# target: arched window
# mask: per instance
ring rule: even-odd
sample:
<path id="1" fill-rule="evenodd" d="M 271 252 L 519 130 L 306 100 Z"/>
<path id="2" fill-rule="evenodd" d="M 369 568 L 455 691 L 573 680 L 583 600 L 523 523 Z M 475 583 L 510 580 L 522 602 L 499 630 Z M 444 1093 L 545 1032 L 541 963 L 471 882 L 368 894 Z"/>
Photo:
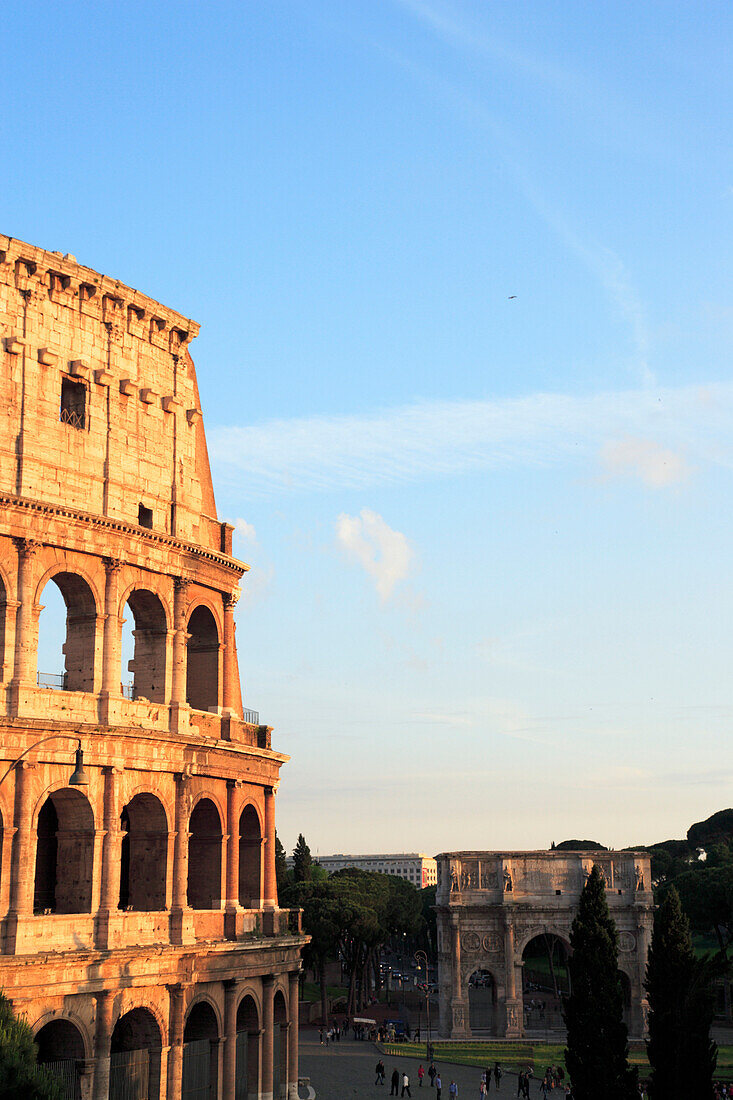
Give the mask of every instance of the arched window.
<path id="1" fill-rule="evenodd" d="M 7 591 L 1 576 L 0 576 L 0 682 L 5 681 L 10 679 L 12 675 L 12 667 L 11 654 L 6 651 L 6 625 Z"/>
<path id="2" fill-rule="evenodd" d="M 183 1067 L 181 1100 L 216 1100 L 218 1075 L 218 1028 L 216 1016 L 211 1006 L 206 1002 L 197 1002 L 190 1011 L 184 1028 Z"/>
<path id="3" fill-rule="evenodd" d="M 71 1100 L 81 1100 L 80 1070 L 85 1058 L 84 1042 L 79 1030 L 71 1021 L 61 1018 L 52 1021 L 43 1026 L 34 1037 L 38 1050 L 38 1063 L 60 1080 L 63 1095 Z"/>
<path id="4" fill-rule="evenodd" d="M 153 702 L 166 702 L 166 658 L 167 624 L 164 608 L 159 598 L 152 592 L 145 590 L 135 590 L 130 595 L 125 606 L 125 623 L 122 640 L 122 678 L 123 690 L 128 686 L 132 672 L 131 698 L 138 699 L 143 698 Z"/>
<path id="5" fill-rule="evenodd" d="M 187 701 L 192 708 L 203 711 L 218 708 L 218 688 L 219 640 L 217 626 L 212 612 L 206 606 L 198 606 L 193 611 L 188 621 L 187 666 Z"/>
<path id="6" fill-rule="evenodd" d="M 38 684 L 43 687 L 53 687 L 71 691 L 90 692 L 95 691 L 96 602 L 91 589 L 83 578 L 73 573 L 63 572 L 54 575 L 44 588 L 41 598 L 43 608 L 39 620 L 38 655 Z M 56 590 L 60 591 L 64 607 L 54 595 Z M 60 636 L 63 641 L 59 647 Z"/>
<path id="7" fill-rule="evenodd" d="M 34 894 L 34 913 L 48 912 L 63 914 L 91 912 L 94 823 L 92 808 L 87 798 L 78 789 L 64 788 L 55 792 L 46 799 L 38 815 Z"/>
<path id="8" fill-rule="evenodd" d="M 168 832 L 166 816 L 162 805 L 158 798 L 149 793 L 139 793 L 124 808 L 121 816 L 122 840 L 120 870 L 120 889 L 119 908 L 140 911 L 159 911 L 165 908 Z"/>
<path id="9" fill-rule="evenodd" d="M 189 847 L 187 895 L 188 905 L 195 909 L 217 909 L 221 907 L 221 867 L 223 834 L 218 810 L 211 799 L 204 798 L 197 803 L 190 817 L 189 824 Z"/>
<path id="10" fill-rule="evenodd" d="M 261 875 L 262 837 L 259 819 L 254 807 L 250 804 L 242 811 L 239 824 L 239 902 L 245 908 L 260 908 L 262 893 L 261 886 Z"/>
<path id="11" fill-rule="evenodd" d="M 257 1007 L 252 997 L 248 995 L 241 1000 L 237 1010 L 236 1071 L 235 1098 L 259 1097 L 260 1084 L 259 1045 L 259 1035 L 260 1027 Z"/>
<path id="12" fill-rule="evenodd" d="M 287 1091 L 288 1032 L 288 1017 L 286 1004 L 282 992 L 278 990 L 274 998 L 274 1025 L 273 1048 L 273 1100 L 282 1100 L 286 1097 Z"/>
<path id="13" fill-rule="evenodd" d="M 134 1008 L 119 1018 L 115 1026 L 111 1039 L 109 1100 L 160 1100 L 160 1078 L 162 1041 L 159 1026 L 153 1014 L 146 1008 Z"/>
<path id="14" fill-rule="evenodd" d="M 496 1026 L 496 986 L 493 975 L 488 970 L 480 969 L 472 974 L 468 980 L 469 1024 L 472 1034 L 481 1033 L 493 1034 Z"/>

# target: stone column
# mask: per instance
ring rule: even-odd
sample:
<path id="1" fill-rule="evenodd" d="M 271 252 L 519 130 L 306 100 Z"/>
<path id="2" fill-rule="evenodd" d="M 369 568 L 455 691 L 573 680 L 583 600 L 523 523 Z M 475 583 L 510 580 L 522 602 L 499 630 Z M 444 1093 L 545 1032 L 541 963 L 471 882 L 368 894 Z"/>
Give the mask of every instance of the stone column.
<path id="1" fill-rule="evenodd" d="M 265 787 L 265 830 L 264 891 L 264 907 L 269 908 L 278 908 L 275 860 L 275 799 L 273 787 Z"/>
<path id="2" fill-rule="evenodd" d="M 11 854 L 10 887 L 10 902 L 6 934 L 6 949 L 9 954 L 15 953 L 17 943 L 19 922 L 32 915 L 33 881 L 35 846 L 32 842 L 32 799 L 31 784 L 34 764 L 22 760 L 14 769 L 15 781 L 14 804 L 14 832 Z"/>
<path id="3" fill-rule="evenodd" d="M 288 1087 L 287 1094 L 288 1100 L 298 1100 L 298 1072 L 299 1050 L 299 971 L 292 971 L 289 975 L 289 1035 L 288 1058 Z"/>
<path id="4" fill-rule="evenodd" d="M 102 847 L 102 871 L 100 901 L 97 923 L 97 947 L 103 950 L 113 947 L 114 926 L 119 919 L 120 860 L 122 836 L 120 828 L 119 781 L 122 769 L 113 766 L 103 767 L 104 781 L 104 823 Z"/>
<path id="5" fill-rule="evenodd" d="M 224 1051 L 223 1074 L 223 1100 L 235 1100 L 236 1079 L 237 1002 L 241 982 L 231 979 L 223 983 L 224 987 L 225 1008 L 224 1019 Z"/>
<path id="6" fill-rule="evenodd" d="M 457 913 L 450 913 L 451 949 L 453 969 L 452 973 L 451 996 L 450 1006 L 451 1010 L 450 1033 L 451 1037 L 463 1037 L 466 1033 L 466 1026 L 461 977 L 461 955 L 459 917 Z"/>
<path id="7" fill-rule="evenodd" d="M 122 564 L 121 560 L 105 557 L 103 560 L 106 572 L 105 593 L 105 610 L 103 642 L 102 692 L 120 695 L 120 659 L 119 602 L 119 575 Z"/>
<path id="8" fill-rule="evenodd" d="M 237 715 L 238 702 L 236 689 L 238 673 L 236 657 L 234 611 L 239 596 L 238 592 L 223 595 L 223 606 L 224 618 L 223 622 L 224 644 L 223 667 L 223 694 L 222 703 L 224 714 Z"/>
<path id="9" fill-rule="evenodd" d="M 32 659 L 35 653 L 34 628 L 33 558 L 41 545 L 37 542 L 24 538 L 15 538 L 14 542 L 18 553 L 17 593 L 19 604 L 16 616 L 14 671 L 9 693 L 10 714 L 18 715 L 23 709 L 23 698 L 27 691 L 36 687 Z"/>
<path id="10" fill-rule="evenodd" d="M 171 912 L 171 941 L 176 944 L 193 942 L 193 932 L 192 921 L 187 901 L 188 857 L 188 799 L 187 795 L 188 777 L 179 773 L 175 778 L 176 784 L 173 880 Z"/>
<path id="11" fill-rule="evenodd" d="M 227 843 L 226 856 L 225 927 L 227 938 L 236 940 L 236 915 L 240 908 L 239 893 L 239 821 L 241 801 L 241 787 L 236 780 L 227 780 Z"/>
<path id="12" fill-rule="evenodd" d="M 186 724 L 187 704 L 186 700 L 187 640 L 186 617 L 187 605 L 187 596 L 190 582 L 186 578 L 176 577 L 174 581 L 174 596 L 173 623 L 174 629 L 171 686 L 171 731 L 176 732 L 182 731 Z"/>
<path id="13" fill-rule="evenodd" d="M 168 985 L 169 997 L 169 1040 L 170 1044 L 168 1068 L 167 1100 L 180 1100 L 182 1091 L 183 1047 L 184 1023 L 184 990 L 181 984 Z"/>
<path id="14" fill-rule="evenodd" d="M 505 986 L 505 1009 L 506 1017 L 505 1024 L 506 1028 L 505 1033 L 507 1038 L 516 1038 L 521 1036 L 523 1028 L 523 1016 L 522 999 L 517 997 L 515 949 L 515 939 L 513 922 L 509 916 L 505 914 L 504 944 L 506 981 Z"/>
<path id="15" fill-rule="evenodd" d="M 262 1055 L 261 1072 L 261 1085 L 260 1100 L 273 1100 L 274 1054 L 274 978 L 271 974 L 262 978 L 263 1014 Z"/>
<path id="16" fill-rule="evenodd" d="M 110 1061 L 110 1051 L 112 1031 L 112 1020 L 114 1005 L 114 999 L 110 990 L 104 990 L 95 994 L 96 1006 L 95 1051 L 95 1066 L 93 1084 L 93 1100 L 108 1100 L 109 1095 Z"/>

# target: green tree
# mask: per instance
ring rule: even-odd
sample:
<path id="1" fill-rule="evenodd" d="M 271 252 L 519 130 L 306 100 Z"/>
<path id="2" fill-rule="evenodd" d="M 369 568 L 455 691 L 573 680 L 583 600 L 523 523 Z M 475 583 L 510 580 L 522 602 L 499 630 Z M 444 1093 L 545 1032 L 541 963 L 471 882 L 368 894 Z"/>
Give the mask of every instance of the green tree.
<path id="1" fill-rule="evenodd" d="M 293 877 L 295 882 L 303 882 L 311 879 L 312 858 L 310 850 L 302 833 L 298 837 L 296 845 L 293 851 Z"/>
<path id="2" fill-rule="evenodd" d="M 586 840 L 570 839 L 555 845 L 553 841 L 553 849 L 560 851 L 566 850 L 587 851 L 601 850 L 605 851 L 608 850 L 605 846 L 596 841 Z"/>
<path id="3" fill-rule="evenodd" d="M 705 1100 L 713 1095 L 713 1075 L 717 1059 L 717 1049 L 710 1037 L 714 1009 L 711 985 L 713 975 L 711 963 L 707 958 L 697 959 L 693 953 L 689 922 L 682 909 L 679 893 L 671 886 L 656 913 L 646 972 L 646 985 L 650 1009 L 647 1051 L 651 1067 L 650 1094 L 653 1100 L 687 1100 L 688 1096 Z"/>
<path id="4" fill-rule="evenodd" d="M 569 961 L 572 992 L 565 1005 L 567 1033 L 566 1065 L 571 1079 L 575 1100 L 638 1100 L 637 1072 L 629 1067 L 627 1030 L 623 1020 L 623 998 L 618 972 L 618 938 L 615 924 L 609 912 L 605 894 L 605 882 L 595 864 L 582 892 L 570 936 L 573 953 Z"/>
<path id="5" fill-rule="evenodd" d="M 15 1017 L 9 1002 L 5 996 L 0 993 L 0 1100 L 62 1100 L 61 1085 L 42 1067 L 37 1064 L 37 1050 L 30 1027 L 26 1022 Z"/>
<path id="6" fill-rule="evenodd" d="M 282 904 L 282 897 L 288 886 L 290 878 L 290 873 L 287 868 L 285 850 L 276 832 L 275 837 L 275 861 L 276 879 L 278 894 Z"/>
<path id="7" fill-rule="evenodd" d="M 334 887 L 331 879 L 324 881 L 303 881 L 293 884 L 288 891 L 288 904 L 303 907 L 303 930 L 312 937 L 304 952 L 304 963 L 318 975 L 321 1000 L 321 1018 L 325 1026 L 328 1019 L 328 1007 L 325 968 L 328 960 L 338 957 L 339 946 L 346 931 L 355 920 L 355 914 L 349 904 Z"/>

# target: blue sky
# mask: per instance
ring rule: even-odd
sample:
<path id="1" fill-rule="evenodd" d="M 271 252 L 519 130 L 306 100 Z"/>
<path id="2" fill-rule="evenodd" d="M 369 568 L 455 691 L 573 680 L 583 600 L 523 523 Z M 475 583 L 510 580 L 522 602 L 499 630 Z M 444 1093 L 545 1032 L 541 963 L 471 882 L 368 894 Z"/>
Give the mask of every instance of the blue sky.
<path id="1" fill-rule="evenodd" d="M 235 551 L 252 565 L 238 610 L 238 643 L 246 702 L 275 727 L 275 745 L 291 755 L 279 794 L 279 830 L 288 848 L 303 830 L 314 852 L 538 846 L 581 835 L 616 846 L 671 836 L 730 802 L 733 638 L 732 511 L 733 344 L 731 74 L 732 9 L 728 3 L 490 3 L 461 0 L 274 0 L 254 3 L 11 3 L 4 6 L 2 230 L 112 275 L 202 322 L 194 347 L 220 514 L 238 524 Z"/>

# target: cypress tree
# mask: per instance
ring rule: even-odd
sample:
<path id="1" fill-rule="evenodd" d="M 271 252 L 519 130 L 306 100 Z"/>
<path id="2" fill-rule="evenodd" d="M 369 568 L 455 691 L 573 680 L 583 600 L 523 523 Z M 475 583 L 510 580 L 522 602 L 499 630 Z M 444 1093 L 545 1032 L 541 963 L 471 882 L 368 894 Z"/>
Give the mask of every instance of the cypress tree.
<path id="1" fill-rule="evenodd" d="M 650 1009 L 647 1051 L 652 1071 L 649 1090 L 652 1100 L 687 1100 L 691 1097 L 707 1100 L 713 1095 L 713 1075 L 717 1059 L 717 1048 L 710 1035 L 714 1009 L 711 985 L 712 969 L 708 959 L 697 959 L 693 952 L 688 919 L 683 912 L 677 890 L 671 886 L 656 913 L 646 972 L 646 986 Z"/>
<path id="2" fill-rule="evenodd" d="M 296 845 L 293 852 L 293 876 L 295 882 L 309 881 L 312 878 L 311 873 L 312 861 L 310 849 L 305 840 L 303 834 L 299 834 Z"/>
<path id="3" fill-rule="evenodd" d="M 571 1079 L 574 1100 L 638 1100 L 637 1071 L 629 1067 L 627 1029 L 623 1021 L 623 997 L 618 971 L 618 938 L 615 923 L 609 912 L 605 894 L 605 883 L 598 868 L 595 864 L 581 894 L 570 937 L 573 953 L 569 960 L 571 991 L 564 1012 L 567 1031 L 566 1065 Z"/>

